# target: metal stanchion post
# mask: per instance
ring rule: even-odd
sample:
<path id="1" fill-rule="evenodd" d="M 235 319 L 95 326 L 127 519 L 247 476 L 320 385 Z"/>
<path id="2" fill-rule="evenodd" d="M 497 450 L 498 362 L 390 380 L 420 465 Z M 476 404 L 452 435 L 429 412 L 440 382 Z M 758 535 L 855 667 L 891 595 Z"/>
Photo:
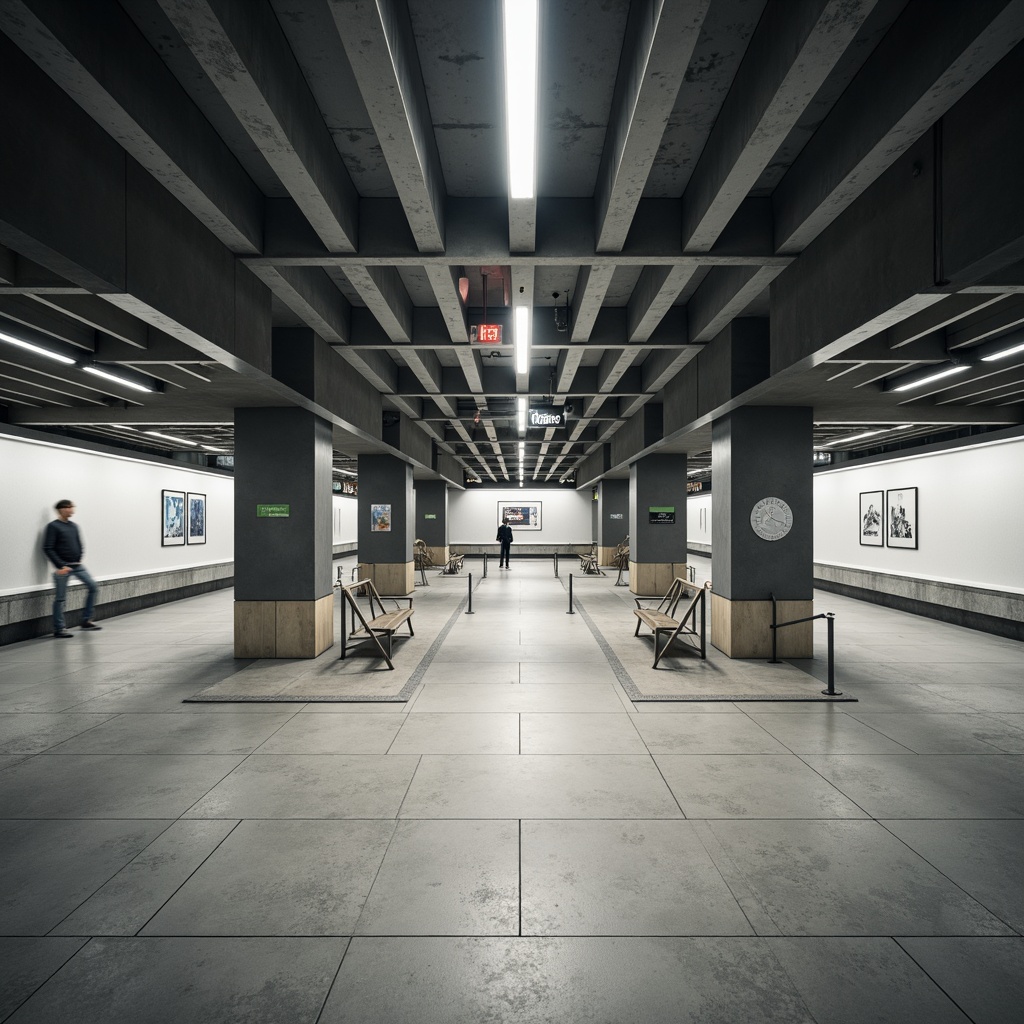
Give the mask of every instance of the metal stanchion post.
<path id="1" fill-rule="evenodd" d="M 569 573 L 569 609 L 567 614 L 574 614 L 573 603 L 573 574 Z"/>
<path id="2" fill-rule="evenodd" d="M 827 628 L 827 689 L 821 691 L 823 695 L 834 696 L 839 696 L 843 693 L 835 691 L 834 678 L 834 614 L 829 612 L 826 616 Z"/>
<path id="3" fill-rule="evenodd" d="M 558 554 L 559 553 L 555 552 L 553 557 L 554 567 L 554 575 L 557 579 L 559 575 L 558 562 Z"/>
<path id="4" fill-rule="evenodd" d="M 777 637 L 778 633 L 777 624 L 777 603 L 773 592 L 770 596 L 772 605 L 772 657 L 769 663 L 775 664 L 780 662 L 777 656 Z"/>
<path id="5" fill-rule="evenodd" d="M 483 553 L 483 578 L 487 578 L 488 572 L 488 557 L 487 553 Z"/>
<path id="6" fill-rule="evenodd" d="M 468 573 L 468 609 L 466 614 L 474 614 L 472 608 L 472 594 L 473 590 L 472 585 L 472 573 Z"/>

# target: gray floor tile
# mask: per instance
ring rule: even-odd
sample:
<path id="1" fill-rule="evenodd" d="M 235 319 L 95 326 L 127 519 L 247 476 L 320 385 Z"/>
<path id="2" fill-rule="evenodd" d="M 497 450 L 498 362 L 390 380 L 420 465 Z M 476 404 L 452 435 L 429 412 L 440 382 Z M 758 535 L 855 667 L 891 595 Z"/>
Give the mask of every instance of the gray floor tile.
<path id="1" fill-rule="evenodd" d="M 462 1024 L 516 1020 L 522 1024 L 734 1024 L 741 1021 L 765 1024 L 812 1024 L 812 1019 L 785 973 L 760 939 L 748 938 L 421 938 L 354 938 L 319 1024 Z"/>
<path id="2" fill-rule="evenodd" d="M 404 713 L 387 714 L 356 716 L 324 716 L 296 715 L 274 733 L 258 748 L 260 754 L 385 754 L 406 718 Z"/>
<path id="3" fill-rule="evenodd" d="M 145 927 L 142 935 L 342 935 L 351 933 L 395 829 L 395 821 L 306 821 L 243 821 Z"/>
<path id="4" fill-rule="evenodd" d="M 120 871 L 60 923 L 50 934 L 126 936 L 135 935 L 216 848 L 236 825 L 236 821 L 176 821 Z"/>
<path id="5" fill-rule="evenodd" d="M 400 821 L 355 930 L 361 935 L 516 935 L 519 927 L 519 823 L 515 821 L 405 821 Z"/>
<path id="6" fill-rule="evenodd" d="M 749 923 L 689 822 L 681 821 L 524 821 L 522 841 L 523 935 L 721 935 L 754 934 Z"/>
<path id="7" fill-rule="evenodd" d="M 73 736 L 86 732 L 107 721 L 111 716 L 105 715 L 43 713 L 39 714 L 0 714 L 0 754 L 36 753 L 52 747 Z"/>
<path id="8" fill-rule="evenodd" d="M 437 683 L 425 686 L 412 707 L 412 714 L 423 712 L 562 712 L 582 711 L 610 713 L 623 710 L 623 705 L 613 688 L 574 682 L 511 685 L 482 681 L 476 684 L 451 684 Z"/>
<path id="9" fill-rule="evenodd" d="M 61 755 L 39 754 L 5 771 L 0 789 L 0 818 L 177 818 L 229 773 L 243 759 L 239 756 L 141 755 Z"/>
<path id="10" fill-rule="evenodd" d="M 776 925 L 784 935 L 843 935 L 852 936 L 910 934 L 932 935 L 955 934 L 995 935 L 1008 934 L 1010 929 L 875 822 L 847 821 L 712 821 L 709 827 Z"/>
<path id="11" fill-rule="evenodd" d="M 969 1020 L 943 991 L 899 945 L 890 938 L 816 938 L 770 938 L 766 940 L 770 949 L 789 975 L 816 1021 L 849 1024 L 878 1024 L 882 1022 L 928 1022 L 932 1024 L 969 1024 Z"/>
<path id="12" fill-rule="evenodd" d="M 976 1024 L 1019 1024 L 1024 997 L 1024 937 L 1009 938 L 899 938 L 899 943 L 930 976 Z"/>
<path id="13" fill-rule="evenodd" d="M 878 732 L 890 737 L 917 753 L 939 754 L 1008 752 L 1024 754 L 1024 732 L 981 713 L 963 713 L 877 714 L 850 709 L 850 715 Z M 833 750 L 828 752 L 841 753 L 858 752 Z"/>
<path id="14" fill-rule="evenodd" d="M 410 756 L 338 755 L 268 755 L 254 754 L 187 811 L 187 818 L 393 818 L 397 813 L 417 765 L 417 758 Z"/>
<path id="15" fill-rule="evenodd" d="M 865 813 L 795 755 L 687 755 L 657 754 L 655 760 L 687 818 L 709 819 L 776 818 L 865 818 Z"/>
<path id="16" fill-rule="evenodd" d="M 403 818 L 675 818 L 682 815 L 650 757 L 622 755 L 442 756 L 424 755 L 400 812 Z"/>
<path id="17" fill-rule="evenodd" d="M 4 1020 L 39 987 L 63 966 L 87 942 L 86 938 L 0 938 L 0 963 L 4 964 L 0 977 L 0 1020 Z"/>
<path id="18" fill-rule="evenodd" d="M 160 835 L 171 823 L 167 821 L 0 821 L 0 853 L 3 865 L 3 889 L 0 895 L 0 935 L 43 935 L 55 926 Z"/>
<path id="19" fill-rule="evenodd" d="M 520 746 L 520 716 L 514 713 L 417 713 L 407 715 L 388 753 L 393 754 L 517 754 Z"/>
<path id="20" fill-rule="evenodd" d="M 636 727 L 651 753 L 681 754 L 716 753 L 777 754 L 787 753 L 786 748 L 759 725 L 745 716 L 694 714 L 648 715 L 636 718 Z"/>
<path id="21" fill-rule="evenodd" d="M 633 722 L 634 717 L 624 712 L 619 714 L 570 713 L 554 714 L 522 714 L 521 719 L 521 753 L 526 754 L 645 754 L 647 749 Z"/>
<path id="22" fill-rule="evenodd" d="M 750 711 L 749 717 L 792 752 L 798 754 L 908 754 L 908 748 L 872 727 L 843 714 L 814 717 L 756 711 Z"/>
<path id="23" fill-rule="evenodd" d="M 169 938 L 95 938 L 8 1020 L 16 1024 L 38 1024 L 68 1019 L 72 1007 L 74 1024 L 110 1024 L 114 1021 L 177 1024 L 188 1022 L 228 1024 L 314 1024 L 343 955 L 347 940 L 307 938 L 242 938 L 220 939 Z"/>

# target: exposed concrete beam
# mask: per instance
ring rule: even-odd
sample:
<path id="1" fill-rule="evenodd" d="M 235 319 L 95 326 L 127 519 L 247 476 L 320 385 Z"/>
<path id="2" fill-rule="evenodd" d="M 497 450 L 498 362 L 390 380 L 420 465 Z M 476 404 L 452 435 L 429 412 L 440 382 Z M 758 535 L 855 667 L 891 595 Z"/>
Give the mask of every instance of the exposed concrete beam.
<path id="1" fill-rule="evenodd" d="M 432 289 L 452 341 L 459 343 L 469 343 L 466 309 L 459 292 L 458 280 L 459 274 L 454 266 L 441 264 L 426 264 L 424 270 Z"/>
<path id="2" fill-rule="evenodd" d="M 586 342 L 589 338 L 615 272 L 615 266 L 610 263 L 600 265 L 587 264 L 581 267 L 577 279 L 571 305 L 572 321 L 569 334 L 573 343 Z"/>
<path id="3" fill-rule="evenodd" d="M 321 268 L 270 267 L 261 266 L 253 268 L 256 274 L 279 299 L 322 338 L 332 344 L 345 344 L 351 336 L 351 305 Z"/>
<path id="4" fill-rule="evenodd" d="M 648 340 L 674 303 L 682 290 L 695 274 L 697 268 L 652 266 L 644 269 L 629 301 L 628 310 L 627 334 L 630 342 L 644 342 Z"/>
<path id="5" fill-rule="evenodd" d="M 613 253 L 623 247 L 655 158 L 709 6 L 709 0 L 695 0 L 685 3 L 668 0 L 640 0 L 632 5 L 623 46 L 595 194 L 597 216 L 596 251 Z"/>
<path id="6" fill-rule="evenodd" d="M 64 315 L 26 296 L 0 296 L 0 316 L 39 333 L 65 341 L 85 351 L 92 351 L 95 345 L 96 333 L 94 328 Z"/>
<path id="7" fill-rule="evenodd" d="M 716 268 L 708 274 L 687 305 L 690 342 L 710 342 L 734 318 L 741 315 L 746 308 L 779 274 L 779 268 L 768 267 L 760 269 L 742 268 Z"/>
<path id="8" fill-rule="evenodd" d="M 338 32 L 419 250 L 438 254 L 445 249 L 444 203 L 445 193 L 443 175 L 407 5 L 399 0 L 331 0 L 331 11 L 339 28 Z"/>
<path id="9" fill-rule="evenodd" d="M 773 194 L 776 238 L 779 253 L 798 253 L 854 201 L 879 175 L 1024 38 L 1024 2 L 1016 0 L 911 0 L 802 150 Z"/>
<path id="10" fill-rule="evenodd" d="M 890 348 L 897 349 L 942 328 L 952 325 L 970 314 L 1003 301 L 1004 295 L 949 295 L 948 296 L 925 310 L 887 329 L 884 333 L 885 339 Z"/>
<path id="11" fill-rule="evenodd" d="M 1003 301 L 978 311 L 945 328 L 945 335 L 948 346 L 951 350 L 970 345 L 1024 323 L 1024 297 L 1012 296 Z"/>
<path id="12" fill-rule="evenodd" d="M 769 0 L 685 192 L 682 235 L 684 247 L 701 250 L 713 245 L 795 125 L 864 22 L 878 0 Z"/>
<path id="13" fill-rule="evenodd" d="M 347 265 L 345 269 L 345 275 L 368 309 L 374 316 L 392 342 L 411 342 L 413 333 L 413 311 L 412 302 L 397 271 L 393 268 Z"/>
<path id="14" fill-rule="evenodd" d="M 157 0 L 165 12 L 251 138 L 297 204 L 325 246 L 333 250 L 352 253 L 357 247 L 358 195 L 270 4 L 233 0 Z"/>
<path id="15" fill-rule="evenodd" d="M 694 345 L 683 348 L 675 352 L 669 351 L 652 352 L 643 363 L 641 369 L 643 390 L 653 395 L 664 387 L 682 368 L 699 354 L 703 346 Z"/>

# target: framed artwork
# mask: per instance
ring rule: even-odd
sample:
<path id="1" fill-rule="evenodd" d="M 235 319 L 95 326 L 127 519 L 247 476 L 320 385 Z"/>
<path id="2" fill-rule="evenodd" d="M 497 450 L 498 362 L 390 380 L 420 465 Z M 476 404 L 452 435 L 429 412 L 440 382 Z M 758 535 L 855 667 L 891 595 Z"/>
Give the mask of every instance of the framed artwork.
<path id="1" fill-rule="evenodd" d="M 187 544 L 205 544 L 207 539 L 206 532 L 206 494 L 188 492 L 186 505 L 188 514 L 187 525 Z"/>
<path id="2" fill-rule="evenodd" d="M 860 492 L 859 519 L 859 544 L 865 546 L 884 546 L 883 532 L 884 504 L 884 493 L 880 491 Z"/>
<path id="3" fill-rule="evenodd" d="M 886 491 L 886 543 L 889 548 L 918 549 L 918 528 L 917 487 L 898 489 L 891 489 Z"/>
<path id="4" fill-rule="evenodd" d="M 177 546 L 186 544 L 186 492 L 163 490 L 161 501 L 161 546 Z"/>
<path id="5" fill-rule="evenodd" d="M 389 504 L 371 504 L 371 532 L 391 532 L 391 518 L 392 506 Z"/>
<path id="6" fill-rule="evenodd" d="M 504 519 L 508 519 L 509 526 L 514 530 L 524 531 L 525 530 L 538 531 L 542 530 L 542 502 L 527 504 L 515 504 L 503 502 L 498 502 L 497 517 L 497 525 L 501 525 Z"/>

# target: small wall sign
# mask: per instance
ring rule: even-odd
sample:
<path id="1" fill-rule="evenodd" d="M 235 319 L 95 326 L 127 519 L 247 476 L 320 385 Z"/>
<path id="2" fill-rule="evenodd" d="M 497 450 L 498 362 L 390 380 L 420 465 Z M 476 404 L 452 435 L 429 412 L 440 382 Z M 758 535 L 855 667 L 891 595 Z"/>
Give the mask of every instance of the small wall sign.
<path id="1" fill-rule="evenodd" d="M 649 507 L 649 524 L 666 525 L 671 524 L 675 524 L 675 507 Z"/>
<path id="2" fill-rule="evenodd" d="M 610 513 L 608 517 L 612 520 L 623 520 L 625 514 L 621 513 Z"/>
<path id="3" fill-rule="evenodd" d="M 290 517 L 290 504 L 259 504 L 256 506 L 258 518 L 286 518 Z"/>
<path id="4" fill-rule="evenodd" d="M 424 513 L 424 520 L 437 520 L 437 515 L 433 513 Z"/>

